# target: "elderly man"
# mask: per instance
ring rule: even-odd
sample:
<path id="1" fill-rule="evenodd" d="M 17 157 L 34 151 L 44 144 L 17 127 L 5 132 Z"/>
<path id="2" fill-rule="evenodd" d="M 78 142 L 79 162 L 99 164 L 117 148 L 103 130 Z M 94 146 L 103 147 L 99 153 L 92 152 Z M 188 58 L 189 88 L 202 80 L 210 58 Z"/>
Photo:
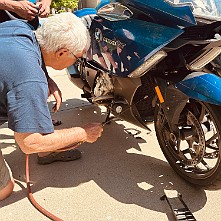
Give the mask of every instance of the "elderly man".
<path id="1" fill-rule="evenodd" d="M 1 59 L 0 66 L 0 125 L 8 120 L 8 127 L 13 130 L 15 139 L 23 152 L 27 154 L 36 153 L 42 153 L 42 155 L 51 155 L 48 153 L 64 150 L 71 149 L 75 143 L 82 142 L 95 142 L 100 137 L 103 130 L 101 124 L 97 123 L 93 123 L 80 127 L 76 127 L 60 130 L 54 130 L 50 114 L 47 103 L 48 93 L 48 85 L 46 77 L 42 68 L 43 64 L 58 70 L 68 67 L 75 62 L 77 58 L 82 56 L 89 44 L 89 35 L 87 29 L 77 17 L 71 13 L 64 13 L 50 17 L 34 34 L 30 25 L 20 20 L 7 21 L 0 24 L 0 55 Z M 0 200 L 4 199 L 12 193 L 14 185 L 14 181 L 9 168 L 0 151 Z"/>

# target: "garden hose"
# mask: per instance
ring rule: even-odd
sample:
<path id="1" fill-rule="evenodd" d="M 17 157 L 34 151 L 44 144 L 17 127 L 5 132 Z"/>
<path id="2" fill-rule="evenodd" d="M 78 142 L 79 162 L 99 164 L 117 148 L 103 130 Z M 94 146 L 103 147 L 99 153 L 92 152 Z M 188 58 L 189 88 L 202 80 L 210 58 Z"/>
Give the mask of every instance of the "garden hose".
<path id="1" fill-rule="evenodd" d="M 63 220 L 54 215 L 48 211 L 38 204 L 34 198 L 32 193 L 30 184 L 29 169 L 29 156 L 30 155 L 26 154 L 26 176 L 27 190 L 28 198 L 34 207 L 44 215 L 50 219 L 54 221 L 63 221 Z"/>

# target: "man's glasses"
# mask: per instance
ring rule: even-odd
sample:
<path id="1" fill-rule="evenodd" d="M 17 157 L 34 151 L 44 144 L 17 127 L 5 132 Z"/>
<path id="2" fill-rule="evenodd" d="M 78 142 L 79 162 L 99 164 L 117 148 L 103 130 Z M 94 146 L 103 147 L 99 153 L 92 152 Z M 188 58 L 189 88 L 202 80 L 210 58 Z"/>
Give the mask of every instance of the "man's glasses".
<path id="1" fill-rule="evenodd" d="M 75 64 L 83 64 L 83 61 L 79 58 L 73 53 L 71 51 L 71 54 L 75 57 L 76 61 Z"/>

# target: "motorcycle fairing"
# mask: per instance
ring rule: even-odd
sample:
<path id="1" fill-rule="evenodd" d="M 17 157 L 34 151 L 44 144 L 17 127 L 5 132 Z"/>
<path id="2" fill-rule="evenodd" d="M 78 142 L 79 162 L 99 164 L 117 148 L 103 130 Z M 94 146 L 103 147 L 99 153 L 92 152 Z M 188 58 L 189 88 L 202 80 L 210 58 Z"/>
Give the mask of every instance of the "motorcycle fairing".
<path id="1" fill-rule="evenodd" d="M 208 73 L 198 72 L 193 72 L 178 83 L 174 86 L 191 98 L 195 99 L 218 105 L 221 105 L 221 78 L 216 75 Z"/>
<path id="2" fill-rule="evenodd" d="M 180 4 L 174 4 L 165 0 L 154 0 L 156 1 L 150 0 L 120 0 L 118 2 L 119 2 L 125 5 L 132 6 L 142 11 L 146 14 L 149 14 L 156 22 L 173 27 L 180 26 L 184 27 L 188 27 L 196 24 L 196 22 L 194 16 L 193 16 L 190 3 Z M 116 2 L 115 0 L 102 0 L 96 8 L 98 9 L 107 4 L 112 2 Z"/>
<path id="3" fill-rule="evenodd" d="M 101 57 L 103 57 L 102 60 L 106 60 L 106 64 L 103 64 L 109 68 L 115 75 L 125 77 L 137 68 L 153 55 L 176 38 L 183 33 L 183 30 L 177 29 L 172 28 L 161 25 L 134 19 L 129 19 L 121 21 L 113 22 L 109 21 L 97 16 L 91 24 L 90 31 L 91 36 L 92 44 L 90 55 L 93 59 L 96 59 L 95 54 L 99 57 L 101 62 Z M 115 65 L 112 60 L 118 65 L 115 71 L 113 67 Z"/>
<path id="4" fill-rule="evenodd" d="M 187 27 L 191 26 L 196 25 L 196 22 L 191 9 L 191 5 L 186 3 L 187 4 L 174 4 L 165 0 L 121 0 L 117 1 L 125 5 L 131 6 L 140 10 L 154 18 L 155 22 L 172 27 L 180 26 L 183 27 Z"/>
<path id="5" fill-rule="evenodd" d="M 180 90 L 175 87 L 175 86 L 171 84 L 167 85 L 169 84 L 165 81 L 160 79 L 157 79 L 157 84 L 159 85 L 164 98 L 165 102 L 161 103 L 164 113 L 168 121 L 169 126 L 171 130 L 172 131 L 176 132 L 178 128 L 177 129 L 178 122 L 180 118 L 180 115 L 186 105 L 186 104 L 189 99 L 189 97 L 184 93 Z"/>

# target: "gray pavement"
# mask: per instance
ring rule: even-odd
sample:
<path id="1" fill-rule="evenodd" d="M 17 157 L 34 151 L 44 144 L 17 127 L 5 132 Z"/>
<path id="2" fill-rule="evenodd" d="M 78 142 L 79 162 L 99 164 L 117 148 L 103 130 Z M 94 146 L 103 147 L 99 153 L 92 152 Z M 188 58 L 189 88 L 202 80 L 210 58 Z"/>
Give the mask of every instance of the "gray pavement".
<path id="1" fill-rule="evenodd" d="M 179 178 L 165 160 L 157 142 L 153 125 L 150 125 L 151 133 L 123 121 L 117 121 L 105 126 L 103 135 L 96 143 L 90 144 L 86 143 L 78 147 L 82 154 L 82 158 L 76 161 L 63 163 L 59 162 L 48 165 L 38 165 L 34 154 L 30 156 L 30 176 L 33 195 L 38 203 L 55 215 L 66 221 L 139 221 L 155 221 L 174 220 L 167 203 L 159 199 L 165 191 L 182 193 L 183 198 L 198 221 L 215 221 L 220 220 L 221 216 L 220 206 L 221 202 L 221 181 L 208 188 L 201 188 L 191 185 Z M 0 221 L 45 221 L 50 220 L 34 208 L 27 198 L 26 194 L 25 171 L 25 157 L 13 140 L 13 133 L 4 124 L 0 129 L 0 145 L 7 161 L 12 169 L 16 184 L 14 193 L 5 201 L 0 202 Z M 57 129 L 76 126 L 95 121 L 102 122 L 105 118 L 105 109 L 92 105 L 80 97 L 81 91 L 72 84 L 64 71 L 54 71 L 49 69 L 50 74 L 60 87 L 63 94 L 63 105 L 57 114 L 52 113 L 53 117 L 62 120 L 63 124 Z M 53 99 L 49 105 L 53 105 Z"/>

